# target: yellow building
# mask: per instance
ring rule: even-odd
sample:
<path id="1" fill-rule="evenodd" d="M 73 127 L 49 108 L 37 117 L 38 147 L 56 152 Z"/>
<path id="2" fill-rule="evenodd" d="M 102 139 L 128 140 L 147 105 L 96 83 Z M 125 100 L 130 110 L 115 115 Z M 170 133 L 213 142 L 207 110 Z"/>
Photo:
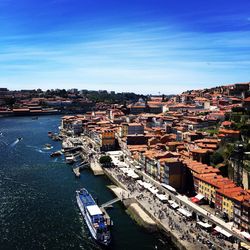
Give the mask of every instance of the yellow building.
<path id="1" fill-rule="evenodd" d="M 199 189 L 198 189 L 200 194 L 201 194 L 209 201 L 213 203 L 215 203 L 215 196 L 216 190 L 214 186 L 208 183 L 201 180 L 199 182 Z"/>
<path id="2" fill-rule="evenodd" d="M 234 218 L 234 197 L 243 189 L 240 187 L 235 187 L 237 186 L 231 187 L 225 186 L 220 189 L 217 190 L 216 195 L 216 209 L 217 211 L 227 215 L 229 219 L 229 220 Z"/>
<path id="3" fill-rule="evenodd" d="M 231 180 L 220 175 L 214 174 L 216 175 L 198 175 L 195 177 L 199 180 L 198 183 L 198 192 L 203 195 L 208 202 L 212 205 L 215 205 L 215 207 L 220 206 L 221 208 L 221 204 L 218 205 L 218 198 L 217 191 L 226 186 L 229 187 L 227 188 L 235 187 L 235 185 Z M 228 210 L 231 205 L 226 199 L 224 205 L 226 210 L 228 211 Z"/>
<path id="4" fill-rule="evenodd" d="M 222 203 L 222 211 L 227 214 L 229 218 L 233 218 L 234 203 L 233 202 L 230 198 L 224 197 L 223 196 Z"/>

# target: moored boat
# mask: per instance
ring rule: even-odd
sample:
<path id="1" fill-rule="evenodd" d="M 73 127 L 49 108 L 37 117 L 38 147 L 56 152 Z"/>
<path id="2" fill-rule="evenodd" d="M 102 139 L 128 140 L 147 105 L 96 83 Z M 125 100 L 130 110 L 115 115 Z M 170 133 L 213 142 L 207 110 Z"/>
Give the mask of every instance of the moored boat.
<path id="1" fill-rule="evenodd" d="M 61 156 L 62 154 L 62 153 L 59 149 L 59 151 L 54 152 L 49 155 L 52 157 Z"/>
<path id="2" fill-rule="evenodd" d="M 50 150 L 52 147 L 52 145 L 50 144 L 45 144 L 44 147 L 45 149 Z"/>
<path id="3" fill-rule="evenodd" d="M 82 190 L 76 191 L 76 197 L 78 206 L 92 236 L 97 242 L 106 246 L 110 243 L 111 239 L 110 232 L 110 220 L 106 218 L 104 213 L 101 210 L 87 190 L 83 188 Z"/>
<path id="4" fill-rule="evenodd" d="M 69 164 L 74 164 L 72 163 L 76 162 L 76 160 L 74 156 L 73 155 L 69 155 L 65 157 L 66 163 Z"/>

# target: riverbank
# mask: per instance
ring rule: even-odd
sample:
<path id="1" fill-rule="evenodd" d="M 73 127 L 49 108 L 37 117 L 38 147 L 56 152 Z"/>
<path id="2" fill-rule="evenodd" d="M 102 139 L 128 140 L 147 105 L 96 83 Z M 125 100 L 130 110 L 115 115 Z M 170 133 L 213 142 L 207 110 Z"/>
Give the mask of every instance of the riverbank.
<path id="1" fill-rule="evenodd" d="M 150 231 L 155 231 L 159 229 L 160 230 L 165 233 L 165 234 L 177 248 L 182 250 L 197 249 L 203 249 L 201 248 L 197 248 L 197 245 L 192 244 L 188 244 L 187 242 L 180 241 L 178 235 L 174 234 L 170 227 L 168 228 L 162 224 L 160 220 L 150 213 L 136 198 L 131 196 L 130 192 L 127 190 L 126 186 L 119 181 L 112 173 L 109 169 L 104 169 L 105 174 L 113 183 L 118 186 L 109 186 L 109 187 L 117 197 L 122 198 L 122 191 L 125 198 L 121 200 L 126 208 L 127 208 L 127 212 L 130 216 L 133 219 L 141 226 L 145 228 Z"/>
<path id="2" fill-rule="evenodd" d="M 89 250 L 100 250 L 100 246 L 91 238 L 88 230 L 79 212 L 74 192 L 84 187 L 102 204 L 113 199 L 115 195 L 106 187 L 112 183 L 107 177 L 97 177 L 89 170 L 83 172 L 80 178 L 75 178 L 70 165 L 66 164 L 63 156 L 55 158 L 50 158 L 50 153 L 61 149 L 61 142 L 51 140 L 47 135 L 48 130 L 57 132 L 60 124 L 60 116 L 43 116 L 34 121 L 29 117 L 18 117 L 4 118 L 0 120 L 0 155 L 1 159 L 0 178 L 1 193 L 0 200 L 1 221 L 0 234 L 0 250 L 19 249 L 34 249 L 38 250 L 47 249 L 76 250 L 84 249 Z M 114 223 L 112 230 L 112 241 L 109 249 L 116 250 L 124 249 L 135 250 L 153 250 L 156 245 L 158 250 L 173 249 L 172 244 L 158 233 L 153 234 L 141 229 L 127 214 L 122 206 L 116 206 L 115 209 L 108 210 L 110 217 Z M 44 151 L 43 147 L 45 143 L 50 143 L 54 149 Z M 13 142 L 19 137 L 24 138 L 13 146 Z"/>

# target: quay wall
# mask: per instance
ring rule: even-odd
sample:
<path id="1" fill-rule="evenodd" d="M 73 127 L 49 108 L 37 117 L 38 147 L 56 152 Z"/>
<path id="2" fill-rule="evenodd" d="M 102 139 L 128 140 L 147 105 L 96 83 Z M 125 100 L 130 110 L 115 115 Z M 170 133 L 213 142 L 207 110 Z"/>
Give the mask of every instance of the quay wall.
<path id="1" fill-rule="evenodd" d="M 103 169 L 103 170 L 105 174 L 113 183 L 122 188 L 126 190 L 126 187 L 120 182 L 115 178 L 104 168 Z"/>

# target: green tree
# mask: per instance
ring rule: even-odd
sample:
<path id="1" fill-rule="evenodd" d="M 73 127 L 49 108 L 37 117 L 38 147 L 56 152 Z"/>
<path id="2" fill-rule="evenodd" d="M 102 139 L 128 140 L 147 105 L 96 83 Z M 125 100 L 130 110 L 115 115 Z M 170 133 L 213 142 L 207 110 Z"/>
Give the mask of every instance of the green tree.
<path id="1" fill-rule="evenodd" d="M 210 156 L 210 160 L 213 165 L 216 165 L 223 162 L 224 160 L 224 159 L 222 155 L 222 154 L 217 151 L 215 152 Z"/>
<path id="2" fill-rule="evenodd" d="M 7 97 L 9 98 L 5 98 L 5 104 L 10 107 L 13 107 L 14 103 L 15 105 L 16 99 L 13 97 Z"/>
<path id="3" fill-rule="evenodd" d="M 99 160 L 100 164 L 101 164 L 106 167 L 109 166 L 111 166 L 112 160 L 113 159 L 109 156 L 101 156 Z"/>

